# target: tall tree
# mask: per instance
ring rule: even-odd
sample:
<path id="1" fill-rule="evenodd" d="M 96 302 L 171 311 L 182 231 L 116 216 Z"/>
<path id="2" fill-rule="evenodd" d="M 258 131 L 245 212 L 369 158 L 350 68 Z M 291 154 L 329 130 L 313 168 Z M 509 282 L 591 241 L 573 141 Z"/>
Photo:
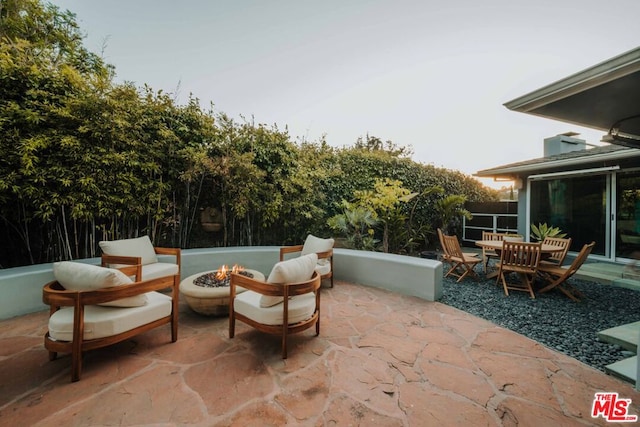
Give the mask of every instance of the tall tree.
<path id="1" fill-rule="evenodd" d="M 25 250 L 33 263 L 40 258 L 35 254 L 42 239 L 32 239 L 29 224 L 37 217 L 52 232 L 62 231 L 64 224 L 48 223 L 64 204 L 64 187 L 68 177 L 62 176 L 56 178 L 63 186 L 55 185 L 45 177 L 46 173 L 56 174 L 56 169 L 43 168 L 43 163 L 60 152 L 60 148 L 73 144 L 73 135 L 67 133 L 70 124 L 64 110 L 76 97 L 89 90 L 93 84 L 110 80 L 111 70 L 98 56 L 87 51 L 82 45 L 82 38 L 73 14 L 60 11 L 57 7 L 32 0 L 3 0 L 0 4 L 0 136 L 0 215 L 11 231 L 4 237 L 12 243 L 18 235 L 21 245 L 14 245 Z M 67 238 L 55 242 L 60 251 L 69 254 L 70 246 Z"/>

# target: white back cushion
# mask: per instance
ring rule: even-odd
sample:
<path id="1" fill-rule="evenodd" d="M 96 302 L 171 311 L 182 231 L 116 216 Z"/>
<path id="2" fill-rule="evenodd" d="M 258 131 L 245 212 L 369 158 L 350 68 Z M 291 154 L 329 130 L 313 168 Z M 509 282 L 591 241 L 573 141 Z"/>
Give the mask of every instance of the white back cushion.
<path id="1" fill-rule="evenodd" d="M 303 282 L 310 279 L 313 273 L 317 263 L 317 255 L 312 253 L 307 255 L 279 262 L 274 266 L 267 280 L 267 283 L 277 283 L 279 284 Z M 260 300 L 260 307 L 269 307 L 279 303 L 284 299 L 281 297 L 267 296 L 263 295 Z"/>
<path id="2" fill-rule="evenodd" d="M 313 253 L 324 252 L 328 251 L 334 247 L 334 239 L 332 238 L 325 239 L 314 236 L 309 234 L 306 239 L 301 252 L 301 255 L 305 255 Z"/>
<path id="3" fill-rule="evenodd" d="M 317 256 L 314 252 L 310 254 L 279 262 L 275 264 L 267 280 L 268 283 L 293 283 L 302 282 L 310 279 L 317 263 Z"/>
<path id="4" fill-rule="evenodd" d="M 53 268 L 54 277 L 65 289 L 75 291 L 89 291 L 123 285 L 132 284 L 132 280 L 119 270 L 81 263 L 66 261 L 54 263 Z M 142 294 L 108 302 L 99 305 L 118 307 L 133 307 L 145 305 L 147 301 L 146 295 Z"/>
<path id="5" fill-rule="evenodd" d="M 141 237 L 137 238 L 108 241 L 100 241 L 99 245 L 103 252 L 108 255 L 121 256 L 141 257 L 142 266 L 143 265 L 159 262 L 152 243 L 147 235 Z"/>

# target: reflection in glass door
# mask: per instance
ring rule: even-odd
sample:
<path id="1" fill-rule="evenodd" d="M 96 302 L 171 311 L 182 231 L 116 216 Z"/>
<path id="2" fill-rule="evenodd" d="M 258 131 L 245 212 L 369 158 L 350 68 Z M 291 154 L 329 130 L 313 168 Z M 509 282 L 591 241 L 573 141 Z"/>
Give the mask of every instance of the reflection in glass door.
<path id="1" fill-rule="evenodd" d="M 617 209 L 616 222 L 616 240 L 615 255 L 619 258 L 630 258 L 635 257 L 634 252 L 640 251 L 640 171 L 624 172 L 617 174 L 616 197 L 616 205 Z"/>
<path id="2" fill-rule="evenodd" d="M 607 175 L 591 175 L 587 176 L 534 180 L 530 181 L 530 219 L 532 224 L 545 223 L 551 226 L 558 227 L 572 239 L 571 251 L 579 251 L 584 244 L 595 240 L 596 244 L 592 253 L 599 255 L 607 255 L 607 240 L 609 225 L 609 217 L 607 209 Z"/>

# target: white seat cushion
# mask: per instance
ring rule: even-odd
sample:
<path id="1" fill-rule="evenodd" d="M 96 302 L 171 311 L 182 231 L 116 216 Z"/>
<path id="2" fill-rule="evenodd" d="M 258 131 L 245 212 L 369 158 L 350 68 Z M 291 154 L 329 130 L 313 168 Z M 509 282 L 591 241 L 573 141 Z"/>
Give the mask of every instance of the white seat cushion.
<path id="1" fill-rule="evenodd" d="M 179 272 L 179 268 L 177 264 L 157 262 L 158 263 L 143 265 L 142 268 L 142 280 L 149 280 L 161 277 L 177 275 Z"/>
<path id="2" fill-rule="evenodd" d="M 321 259 L 323 260 L 318 260 L 318 262 L 315 268 L 315 270 L 320 276 L 327 274 L 331 272 L 331 264 L 325 259 Z"/>
<path id="3" fill-rule="evenodd" d="M 143 265 L 159 262 L 152 243 L 147 235 L 141 237 L 137 238 L 108 241 L 100 241 L 99 245 L 103 252 L 108 255 L 120 256 L 141 257 L 141 261 Z"/>
<path id="4" fill-rule="evenodd" d="M 279 304 L 268 307 L 262 307 L 260 302 L 262 295 L 253 291 L 247 291 L 237 295 L 234 301 L 234 311 L 247 317 L 259 323 L 269 325 L 283 325 L 284 304 Z M 315 294 L 313 292 L 296 296 L 291 298 L 288 303 L 288 323 L 291 324 L 309 319 L 313 314 L 315 310 Z"/>
<path id="5" fill-rule="evenodd" d="M 98 306 L 85 306 L 84 333 L 83 339 L 87 340 L 112 336 L 170 315 L 172 308 L 172 300 L 169 296 L 156 292 L 150 292 L 146 294 L 147 304 L 139 307 L 122 308 Z M 73 307 L 64 307 L 50 316 L 48 329 L 51 338 L 60 341 L 73 341 L 73 321 L 74 311 Z"/>

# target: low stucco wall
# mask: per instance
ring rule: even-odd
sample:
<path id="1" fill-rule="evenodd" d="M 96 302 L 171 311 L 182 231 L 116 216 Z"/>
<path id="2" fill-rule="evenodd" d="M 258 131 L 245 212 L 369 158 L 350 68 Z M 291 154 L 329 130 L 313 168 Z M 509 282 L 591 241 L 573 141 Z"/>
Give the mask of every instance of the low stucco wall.
<path id="1" fill-rule="evenodd" d="M 377 287 L 406 295 L 415 296 L 431 301 L 439 300 L 442 296 L 443 265 L 440 261 L 385 253 L 342 249 L 334 249 L 334 277 L 337 279 L 359 284 Z"/>
<path id="2" fill-rule="evenodd" d="M 334 249 L 334 279 L 381 288 L 407 295 L 419 297 L 431 301 L 439 300 L 442 295 L 442 264 L 438 261 L 384 253 L 341 249 Z M 42 303 L 42 286 L 53 279 L 52 263 L 0 270 L 0 320 L 43 310 L 48 307 Z M 279 247 L 256 247 L 238 247 L 191 249 L 182 251 L 182 269 L 181 274 L 183 278 L 203 271 L 215 269 L 223 264 L 232 265 L 236 263 L 259 271 L 267 276 L 279 258 Z M 92 264 L 100 264 L 100 258 L 92 258 L 77 261 Z M 160 257 L 161 260 L 170 261 L 172 257 Z"/>

